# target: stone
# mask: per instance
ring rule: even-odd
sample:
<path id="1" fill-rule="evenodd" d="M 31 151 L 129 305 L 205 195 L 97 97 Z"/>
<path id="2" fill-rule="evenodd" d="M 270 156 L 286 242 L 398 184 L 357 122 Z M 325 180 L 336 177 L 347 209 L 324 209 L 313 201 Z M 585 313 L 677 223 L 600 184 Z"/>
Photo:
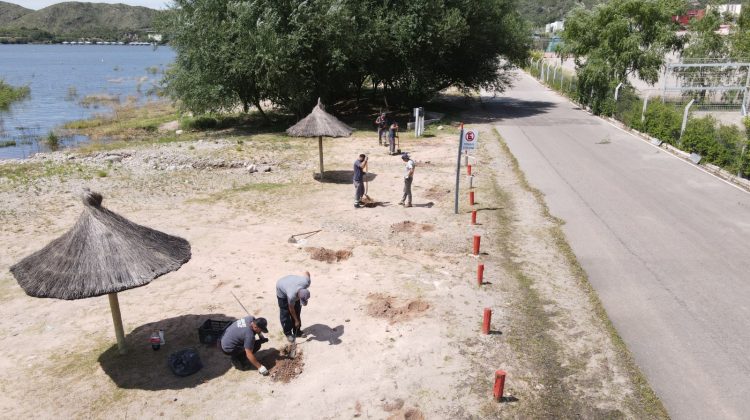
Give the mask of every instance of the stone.
<path id="1" fill-rule="evenodd" d="M 184 131 L 180 129 L 178 130 L 176 130 L 175 133 L 176 135 L 180 135 L 184 133 Z"/>

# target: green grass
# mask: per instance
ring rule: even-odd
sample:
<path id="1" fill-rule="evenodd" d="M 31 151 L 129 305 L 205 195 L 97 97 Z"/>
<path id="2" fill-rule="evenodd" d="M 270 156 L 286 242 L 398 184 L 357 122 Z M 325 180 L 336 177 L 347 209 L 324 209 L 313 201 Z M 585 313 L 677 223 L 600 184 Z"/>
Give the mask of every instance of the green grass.
<path id="1" fill-rule="evenodd" d="M 12 147 L 17 145 L 17 142 L 12 140 L 8 141 L 0 141 L 0 148 L 8 147 Z"/>
<path id="2" fill-rule="evenodd" d="M 6 83 L 0 78 L 0 109 L 7 109 L 11 103 L 27 98 L 30 94 L 30 88 L 27 86 L 16 87 Z"/>
<path id="3" fill-rule="evenodd" d="M 160 125 L 178 119 L 178 113 L 170 104 L 158 103 L 140 107 L 123 107 L 115 109 L 112 115 L 106 116 L 99 116 L 86 120 L 77 120 L 65 124 L 64 128 L 95 138 L 107 137 L 112 138 L 122 137 L 131 138 L 140 138 L 156 132 Z"/>
<path id="4" fill-rule="evenodd" d="M 6 178 L 13 184 L 25 184 L 34 180 L 46 178 L 57 177 L 61 179 L 69 179 L 73 178 L 80 179 L 91 179 L 93 176 L 93 169 L 84 165 L 75 163 L 35 162 L 33 163 L 25 163 L 0 165 L 0 178 Z"/>

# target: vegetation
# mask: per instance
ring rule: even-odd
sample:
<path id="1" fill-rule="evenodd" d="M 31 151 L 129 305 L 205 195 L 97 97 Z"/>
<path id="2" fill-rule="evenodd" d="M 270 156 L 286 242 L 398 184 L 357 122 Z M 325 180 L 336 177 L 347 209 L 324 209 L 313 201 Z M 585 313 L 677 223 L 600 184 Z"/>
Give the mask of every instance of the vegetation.
<path id="1" fill-rule="evenodd" d="M 380 1 L 341 1 L 261 0 L 253 2 L 226 2 L 214 0 L 177 0 L 161 24 L 177 52 L 176 64 L 166 77 L 168 93 L 196 114 L 240 108 L 246 113 L 252 105 L 262 112 L 261 102 L 267 100 L 298 115 L 308 112 L 319 96 L 327 105 L 351 98 L 360 98 L 365 88 L 381 88 L 383 105 L 410 104 L 428 99 L 441 90 L 452 86 L 464 90 L 483 88 L 499 91 L 509 85 L 508 70 L 511 65 L 522 63 L 527 57 L 529 44 L 528 33 L 511 0 L 480 0 L 469 2 L 450 0 L 419 0 L 391 4 Z"/>
<path id="2" fill-rule="evenodd" d="M 95 140 L 103 138 L 114 139 L 125 138 L 132 141 L 150 137 L 158 128 L 162 124 L 179 119 L 176 111 L 171 105 L 164 103 L 155 103 L 143 107 L 129 106 L 116 107 L 112 115 L 101 115 L 90 119 L 73 121 L 65 124 L 63 128 L 88 136 Z"/>
<path id="3" fill-rule="evenodd" d="M 614 105 L 611 93 L 619 83 L 628 84 L 628 77 L 633 76 L 653 85 L 658 80 L 660 70 L 668 53 L 681 49 L 683 41 L 675 34 L 677 28 L 671 17 L 679 14 L 681 3 L 677 0 L 613 0 L 592 10 L 578 8 L 571 12 L 565 23 L 563 54 L 574 56 L 579 81 L 577 89 L 578 101 L 589 106 L 595 114 L 612 114 Z"/>
<path id="4" fill-rule="evenodd" d="M 122 4 L 102 4 L 75 2 L 60 3 L 35 11 L 0 1 L 0 43 L 37 42 L 60 42 L 65 40 L 92 39 L 129 41 L 134 40 L 147 40 L 146 32 L 152 29 L 156 17 L 163 12 L 143 7 L 129 6 Z"/>
<path id="5" fill-rule="evenodd" d="M 30 92 L 30 88 L 27 86 L 15 87 L 5 83 L 1 78 L 0 80 L 0 110 L 7 109 L 11 103 L 21 100 L 29 96 Z"/>

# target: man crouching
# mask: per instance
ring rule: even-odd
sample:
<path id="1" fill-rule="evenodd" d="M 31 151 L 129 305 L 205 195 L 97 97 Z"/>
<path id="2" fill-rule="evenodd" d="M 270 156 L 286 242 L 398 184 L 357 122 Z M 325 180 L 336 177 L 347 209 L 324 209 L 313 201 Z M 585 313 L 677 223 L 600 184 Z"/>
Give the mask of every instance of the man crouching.
<path id="1" fill-rule="evenodd" d="M 268 369 L 259 362 L 255 356 L 262 344 L 268 341 L 261 333 L 268 333 L 267 326 L 267 320 L 264 318 L 256 318 L 252 316 L 247 316 L 232 323 L 225 331 L 218 343 L 221 350 L 227 355 L 231 356 L 233 365 L 240 370 L 244 370 L 249 369 L 249 365 L 256 367 L 261 375 L 265 376 L 269 373 Z M 257 333 L 258 339 L 254 338 Z"/>

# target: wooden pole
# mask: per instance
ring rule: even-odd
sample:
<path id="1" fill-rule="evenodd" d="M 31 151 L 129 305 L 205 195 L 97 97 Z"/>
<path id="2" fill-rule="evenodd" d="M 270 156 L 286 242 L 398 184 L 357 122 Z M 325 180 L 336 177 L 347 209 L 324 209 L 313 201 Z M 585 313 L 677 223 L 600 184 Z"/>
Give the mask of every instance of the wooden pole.
<path id="1" fill-rule="evenodd" d="M 117 293 L 109 293 L 108 296 L 111 309 L 118 347 L 120 355 L 126 353 L 124 338 L 124 333 L 118 299 Z"/>
<path id="2" fill-rule="evenodd" d="M 319 136 L 319 143 L 318 141 L 319 147 L 319 159 L 320 173 L 321 181 L 324 177 L 323 156 L 323 149 L 322 136 Z"/>

